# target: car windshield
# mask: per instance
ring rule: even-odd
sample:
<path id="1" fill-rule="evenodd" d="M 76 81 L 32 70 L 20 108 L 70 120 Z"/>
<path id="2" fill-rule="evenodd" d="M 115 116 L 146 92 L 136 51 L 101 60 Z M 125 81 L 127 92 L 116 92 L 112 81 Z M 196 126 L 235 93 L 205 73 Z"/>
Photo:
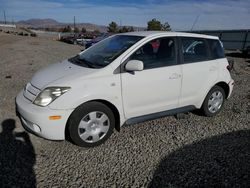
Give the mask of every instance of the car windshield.
<path id="1" fill-rule="evenodd" d="M 74 63 L 80 64 L 87 66 L 91 68 L 100 68 L 104 67 L 109 64 L 113 61 L 126 50 L 137 42 L 143 38 L 143 37 L 139 36 L 121 35 L 118 35 L 111 37 L 96 44 L 92 47 L 86 51 L 75 57 L 70 59 L 69 60 Z"/>

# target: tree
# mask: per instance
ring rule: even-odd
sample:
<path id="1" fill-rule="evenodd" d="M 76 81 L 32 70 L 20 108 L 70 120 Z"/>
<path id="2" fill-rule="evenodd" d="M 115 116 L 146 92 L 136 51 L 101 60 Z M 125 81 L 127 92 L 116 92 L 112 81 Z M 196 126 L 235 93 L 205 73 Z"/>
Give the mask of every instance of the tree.
<path id="1" fill-rule="evenodd" d="M 108 32 L 113 33 L 117 33 L 118 31 L 118 26 L 116 22 L 113 21 L 109 24 L 108 28 Z"/>
<path id="2" fill-rule="evenodd" d="M 75 27 L 74 29 L 74 33 L 79 33 L 80 31 L 78 27 Z"/>
<path id="3" fill-rule="evenodd" d="M 71 28 L 68 24 L 68 26 L 63 28 L 62 31 L 63 32 L 71 32 Z"/>
<path id="4" fill-rule="evenodd" d="M 130 26 L 129 28 L 129 32 L 134 32 L 134 30 L 133 26 Z"/>
<path id="5" fill-rule="evenodd" d="M 171 31 L 171 28 L 169 24 L 168 23 L 168 22 L 163 23 L 165 24 L 161 24 L 161 22 L 157 20 L 155 18 L 153 19 L 152 20 L 148 22 L 148 25 L 147 30 L 152 30 L 167 31 Z"/>
<path id="6" fill-rule="evenodd" d="M 164 31 L 171 31 L 171 27 L 170 26 L 167 21 L 166 23 L 165 21 L 165 23 L 161 25 L 161 30 Z"/>
<path id="7" fill-rule="evenodd" d="M 128 27 L 124 26 L 123 27 L 119 29 L 119 33 L 132 32 L 134 31 L 134 28 L 131 26 Z"/>
<path id="8" fill-rule="evenodd" d="M 148 25 L 147 30 L 151 31 L 149 30 L 151 30 L 155 31 L 153 30 L 161 30 L 161 22 L 157 20 L 155 18 L 153 19 L 147 23 Z"/>
<path id="9" fill-rule="evenodd" d="M 119 33 L 122 33 L 129 32 L 129 28 L 125 26 L 123 26 L 123 27 L 119 29 Z"/>
<path id="10" fill-rule="evenodd" d="M 94 33 L 99 34 L 100 34 L 100 32 L 97 28 L 96 30 L 95 28 Z"/>
<path id="11" fill-rule="evenodd" d="M 87 32 L 86 28 L 82 27 L 81 31 L 82 33 L 86 33 Z"/>
<path id="12" fill-rule="evenodd" d="M 72 32 L 72 30 L 70 26 L 68 25 L 66 28 L 66 32 Z"/>

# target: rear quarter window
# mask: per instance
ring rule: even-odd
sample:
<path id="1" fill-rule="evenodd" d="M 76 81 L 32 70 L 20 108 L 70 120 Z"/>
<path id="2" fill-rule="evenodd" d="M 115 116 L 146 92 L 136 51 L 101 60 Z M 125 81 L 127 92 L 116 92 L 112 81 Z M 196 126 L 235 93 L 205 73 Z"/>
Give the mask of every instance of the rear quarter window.
<path id="1" fill-rule="evenodd" d="M 184 63 L 191 63 L 195 62 L 206 61 L 210 59 L 209 52 L 207 45 L 205 40 L 200 38 L 187 37 L 183 37 L 181 38 L 182 46 L 182 51 L 183 59 Z"/>
<path id="2" fill-rule="evenodd" d="M 207 40 L 208 42 L 211 54 L 212 59 L 216 59 L 223 58 L 225 57 L 224 50 L 222 44 L 219 40 L 215 40 L 209 39 Z"/>

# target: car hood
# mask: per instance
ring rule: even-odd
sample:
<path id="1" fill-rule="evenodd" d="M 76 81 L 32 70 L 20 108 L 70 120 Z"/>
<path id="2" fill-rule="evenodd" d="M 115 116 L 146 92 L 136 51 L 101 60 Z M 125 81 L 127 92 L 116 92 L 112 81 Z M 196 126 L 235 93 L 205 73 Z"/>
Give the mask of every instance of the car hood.
<path id="1" fill-rule="evenodd" d="M 80 73 L 82 77 L 84 75 L 88 75 L 94 72 L 96 70 L 76 65 L 69 62 L 68 60 L 64 60 L 64 61 L 58 63 L 52 64 L 45 68 L 37 72 L 33 77 L 31 81 L 31 84 L 40 89 L 42 89 L 48 85 L 49 84 L 63 78 L 72 76 Z"/>

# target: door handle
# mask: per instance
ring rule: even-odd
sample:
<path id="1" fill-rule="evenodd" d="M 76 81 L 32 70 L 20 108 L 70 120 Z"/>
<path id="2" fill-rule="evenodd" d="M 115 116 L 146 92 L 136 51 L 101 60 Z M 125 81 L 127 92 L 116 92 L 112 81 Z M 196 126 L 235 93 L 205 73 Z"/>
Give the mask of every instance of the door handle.
<path id="1" fill-rule="evenodd" d="M 176 73 L 172 74 L 169 78 L 170 79 L 177 79 L 181 77 L 181 75 Z"/>

